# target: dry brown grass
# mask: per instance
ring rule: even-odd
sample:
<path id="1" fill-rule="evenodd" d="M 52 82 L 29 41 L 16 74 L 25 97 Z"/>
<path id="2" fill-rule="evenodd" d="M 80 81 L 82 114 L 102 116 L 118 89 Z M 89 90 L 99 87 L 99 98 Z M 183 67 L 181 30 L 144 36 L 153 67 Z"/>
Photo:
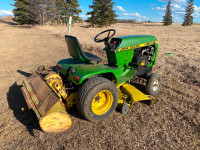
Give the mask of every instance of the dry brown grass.
<path id="1" fill-rule="evenodd" d="M 25 103 L 20 90 L 21 81 L 33 72 L 41 65 L 52 66 L 59 60 L 69 57 L 63 36 L 67 33 L 67 28 L 62 26 L 47 26 L 31 28 L 20 28 L 17 26 L 4 24 L 0 23 L 0 43 L 1 47 L 0 64 L 0 75 L 1 81 L 0 92 L 0 126 L 1 140 L 0 149 L 198 149 L 200 146 L 200 59 L 200 25 L 195 25 L 191 27 L 183 27 L 179 24 L 167 27 L 157 24 L 117 24 L 110 27 L 117 30 L 117 36 L 136 34 L 146 34 L 155 35 L 158 39 L 160 45 L 156 68 L 155 66 L 154 71 L 160 73 L 163 77 L 163 87 L 161 93 L 156 97 L 159 101 L 155 105 L 149 106 L 142 103 L 136 103 L 131 112 L 127 115 L 123 115 L 117 111 L 109 118 L 103 121 L 93 123 L 83 120 L 74 108 L 69 112 L 73 121 L 73 125 L 71 129 L 61 134 L 44 134 L 39 128 L 36 117 L 30 112 L 21 112 L 20 109 Z M 103 44 L 99 45 L 93 42 L 94 35 L 107 28 L 87 28 L 86 24 L 80 24 L 72 27 L 71 34 L 78 37 L 85 49 L 90 50 L 98 55 L 105 56 L 102 50 Z M 176 54 L 173 56 L 165 55 L 169 52 Z M 58 37 L 52 35 L 57 35 Z"/>

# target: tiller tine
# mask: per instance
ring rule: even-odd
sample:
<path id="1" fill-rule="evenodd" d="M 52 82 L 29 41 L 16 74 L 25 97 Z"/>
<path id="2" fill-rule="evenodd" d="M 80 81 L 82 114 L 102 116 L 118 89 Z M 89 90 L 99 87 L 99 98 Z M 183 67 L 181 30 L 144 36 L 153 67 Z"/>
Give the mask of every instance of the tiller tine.
<path id="1" fill-rule="evenodd" d="M 23 86 L 21 89 L 29 109 L 33 109 L 36 115 L 39 120 L 39 123 L 41 128 L 44 132 L 53 133 L 57 133 L 65 131 L 69 128 L 71 127 L 72 123 L 71 119 L 67 113 L 64 104 L 63 104 L 61 99 L 58 95 L 46 82 L 38 73 L 34 73 L 28 78 L 23 82 Z"/>

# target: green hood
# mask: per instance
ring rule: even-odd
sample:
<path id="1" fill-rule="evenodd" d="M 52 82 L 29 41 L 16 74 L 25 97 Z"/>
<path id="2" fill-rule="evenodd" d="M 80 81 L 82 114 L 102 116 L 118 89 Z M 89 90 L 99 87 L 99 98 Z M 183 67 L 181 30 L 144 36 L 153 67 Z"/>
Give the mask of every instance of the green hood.
<path id="1" fill-rule="evenodd" d="M 157 41 L 157 38 L 155 36 L 147 35 L 133 35 L 129 36 L 116 37 L 117 39 L 121 39 L 122 40 L 120 46 L 117 48 L 121 48 L 131 46 L 138 45 L 151 42 Z"/>

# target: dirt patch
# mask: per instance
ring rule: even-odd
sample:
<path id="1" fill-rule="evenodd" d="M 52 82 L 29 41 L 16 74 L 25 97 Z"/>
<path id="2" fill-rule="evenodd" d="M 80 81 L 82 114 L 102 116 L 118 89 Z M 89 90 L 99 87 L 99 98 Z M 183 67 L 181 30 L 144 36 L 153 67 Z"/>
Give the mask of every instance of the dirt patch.
<path id="1" fill-rule="evenodd" d="M 116 24 L 111 27 L 117 30 L 117 36 L 136 34 L 146 34 L 155 35 L 158 39 L 158 43 L 160 44 L 157 62 L 154 72 L 160 73 L 163 77 L 163 87 L 159 95 L 156 97 L 158 101 L 155 105 L 149 106 L 142 103 L 136 103 L 131 111 L 128 115 L 124 115 L 116 111 L 106 120 L 93 123 L 83 120 L 74 107 L 69 112 L 73 122 L 72 128 L 65 132 L 60 134 L 45 134 L 40 130 L 36 116 L 33 112 L 23 112 L 19 109 L 26 104 L 20 90 L 22 81 L 38 68 L 40 65 L 50 66 L 54 66 L 58 61 L 69 57 L 64 39 L 64 35 L 67 33 L 67 28 L 63 26 L 56 26 L 58 27 L 48 26 L 30 28 L 12 25 L 5 22 L 0 24 L 0 43 L 1 47 L 0 52 L 0 76 L 1 80 L 0 93 L 0 130 L 1 140 L 0 149 L 198 149 L 200 146 L 200 109 L 200 95 L 199 65 L 200 61 L 200 43 L 198 39 L 200 35 L 198 24 L 191 27 L 183 27 L 179 24 L 167 27 L 157 24 Z M 85 28 L 86 25 L 75 25 L 72 29 L 71 34 L 78 37 L 84 49 L 104 58 L 104 62 L 106 62 L 105 53 L 102 49 L 103 45 L 98 45 L 93 42 L 94 36 L 106 28 Z M 165 55 L 169 52 L 174 54 L 174 56 Z"/>

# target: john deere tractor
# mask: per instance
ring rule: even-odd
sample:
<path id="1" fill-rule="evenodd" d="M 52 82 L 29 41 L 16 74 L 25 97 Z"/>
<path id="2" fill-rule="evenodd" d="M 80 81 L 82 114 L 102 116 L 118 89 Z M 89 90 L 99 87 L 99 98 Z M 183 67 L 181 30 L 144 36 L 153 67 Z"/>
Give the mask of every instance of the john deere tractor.
<path id="1" fill-rule="evenodd" d="M 33 73 L 30 77 L 23 81 L 22 91 L 29 109 L 33 109 L 37 117 L 38 117 L 41 128 L 44 132 L 62 132 L 68 129 L 72 125 L 72 121 L 66 111 L 74 105 L 76 105 L 78 111 L 86 120 L 93 121 L 104 119 L 110 115 L 117 107 L 121 108 L 122 114 L 127 114 L 132 106 L 134 102 L 143 101 L 155 101 L 155 97 L 151 96 L 156 94 L 160 91 L 161 85 L 161 76 L 158 74 L 151 74 L 153 66 L 156 64 L 156 59 L 158 50 L 158 46 L 156 37 L 148 35 L 132 35 L 112 38 L 116 32 L 114 29 L 109 29 L 98 34 L 93 40 L 98 43 L 104 42 L 108 61 L 108 64 L 101 64 L 102 59 L 88 52 L 84 52 L 77 38 L 72 36 L 66 35 L 65 38 L 68 48 L 69 53 L 72 58 L 61 60 L 57 63 L 57 72 L 50 73 L 43 78 L 41 74 L 37 72 Z M 146 80 L 146 86 L 145 88 L 146 94 L 144 94 L 136 88 L 129 82 L 136 78 L 140 78 Z M 98 38 L 103 35 L 107 35 L 102 39 Z"/>

